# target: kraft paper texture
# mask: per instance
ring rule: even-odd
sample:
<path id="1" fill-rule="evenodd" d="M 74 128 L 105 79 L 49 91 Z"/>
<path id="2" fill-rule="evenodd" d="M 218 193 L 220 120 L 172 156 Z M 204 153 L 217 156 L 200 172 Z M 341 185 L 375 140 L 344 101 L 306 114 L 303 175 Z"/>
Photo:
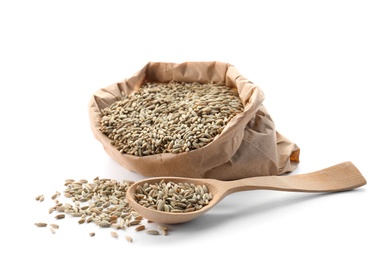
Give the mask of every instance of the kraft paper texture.
<path id="1" fill-rule="evenodd" d="M 89 109 L 90 125 L 94 136 L 102 145 L 104 149 L 110 157 L 126 169 L 146 177 L 172 176 L 196 178 L 211 178 L 223 180 L 231 180 L 256 176 L 279 175 L 291 172 L 298 166 L 300 149 L 297 145 L 276 131 L 274 122 L 263 104 L 264 94 L 261 89 L 246 78 L 230 63 L 214 62 L 190 62 L 178 63 L 150 62 L 128 79 L 97 90 L 93 95 L 89 103 Z M 237 88 L 241 99 L 244 105 L 244 111 L 233 118 L 227 125 L 219 136 L 206 146 L 189 152 L 176 154 L 165 153 L 140 157 L 120 153 L 110 142 L 109 138 L 99 130 L 101 114 L 100 110 L 121 99 L 122 93 L 127 95 L 138 90 L 144 81 L 155 82 L 198 82 L 202 83 L 213 82 L 217 83 L 222 82 L 228 87 Z"/>

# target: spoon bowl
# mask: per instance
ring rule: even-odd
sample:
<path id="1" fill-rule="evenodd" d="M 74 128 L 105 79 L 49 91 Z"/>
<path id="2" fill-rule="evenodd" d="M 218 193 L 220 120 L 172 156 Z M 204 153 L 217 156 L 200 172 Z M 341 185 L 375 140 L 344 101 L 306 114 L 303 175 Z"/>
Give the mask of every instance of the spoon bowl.
<path id="1" fill-rule="evenodd" d="M 158 177 L 145 179 L 134 183 L 128 189 L 126 193 L 126 197 L 129 203 L 135 211 L 145 218 L 156 223 L 169 224 L 175 224 L 187 222 L 197 218 L 211 209 L 226 196 L 234 192 L 254 190 L 270 190 L 300 192 L 335 192 L 351 190 L 362 186 L 367 183 L 365 179 L 357 168 L 350 162 L 345 162 L 317 171 L 309 173 L 284 176 L 270 176 L 246 178 L 230 181 L 224 181 L 213 179 L 190 178 L 172 177 Z M 148 208 L 138 203 L 135 199 L 136 190 L 139 185 L 142 186 L 146 183 L 153 184 L 158 183 L 163 180 L 166 182 L 183 183 L 187 182 L 197 185 L 206 185 L 209 191 L 213 196 L 209 203 L 202 208 L 191 212 L 179 213 L 166 212 Z"/>
<path id="2" fill-rule="evenodd" d="M 176 224 L 190 221 L 194 219 L 203 214 L 217 204 L 223 197 L 221 192 L 223 189 L 219 188 L 222 182 L 217 180 L 211 179 L 179 178 L 181 177 L 156 177 L 139 181 L 130 186 L 126 194 L 127 199 L 134 210 L 138 213 L 145 218 L 154 222 L 162 223 L 167 224 Z M 148 208 L 138 203 L 134 198 L 134 194 L 136 194 L 136 189 L 138 185 L 142 186 L 146 183 L 152 184 L 159 183 L 162 179 L 166 182 L 183 183 L 191 183 L 197 185 L 201 185 L 205 184 L 212 195 L 213 195 L 213 199 L 209 201 L 209 204 L 205 206 L 201 209 L 195 211 L 182 213 L 174 213 L 162 211 L 157 211 L 157 210 Z"/>

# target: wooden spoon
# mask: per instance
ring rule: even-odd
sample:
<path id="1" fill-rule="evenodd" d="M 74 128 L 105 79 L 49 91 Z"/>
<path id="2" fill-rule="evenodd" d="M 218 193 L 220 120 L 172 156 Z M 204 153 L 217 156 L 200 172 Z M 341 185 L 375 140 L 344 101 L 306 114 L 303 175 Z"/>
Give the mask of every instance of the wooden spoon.
<path id="1" fill-rule="evenodd" d="M 175 224 L 191 221 L 205 213 L 213 207 L 226 196 L 235 192 L 253 190 L 271 190 L 301 192 L 334 192 L 351 190 L 357 188 L 366 184 L 366 180 L 355 166 L 350 162 L 345 162 L 317 171 L 309 173 L 285 176 L 270 176 L 246 178 L 232 181 L 223 181 L 212 179 L 204 179 L 172 177 L 162 177 L 150 178 L 136 182 L 130 186 L 126 193 L 126 197 L 133 209 L 145 218 L 156 223 Z M 137 203 L 134 198 L 137 186 L 146 183 L 155 184 L 162 180 L 166 182 L 171 181 L 175 183 L 184 182 L 196 184 L 205 184 L 213 195 L 213 197 L 209 204 L 201 209 L 186 213 L 174 213 L 154 210 L 145 207 Z"/>

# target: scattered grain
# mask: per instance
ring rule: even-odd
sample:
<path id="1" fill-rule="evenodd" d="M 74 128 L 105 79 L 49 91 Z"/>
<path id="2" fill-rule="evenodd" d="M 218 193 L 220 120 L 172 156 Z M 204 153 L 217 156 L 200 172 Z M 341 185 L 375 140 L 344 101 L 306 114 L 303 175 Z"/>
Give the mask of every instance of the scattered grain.
<path id="1" fill-rule="evenodd" d="M 59 229 L 59 225 L 53 223 L 49 225 L 51 226 L 51 227 L 55 229 Z"/>
<path id="2" fill-rule="evenodd" d="M 63 219 L 67 215 L 79 218 L 78 224 L 89 223 L 94 223 L 97 227 L 120 229 L 125 230 L 132 226 L 136 226 L 134 231 L 140 231 L 146 229 L 145 225 L 142 225 L 142 221 L 147 221 L 131 207 L 126 198 L 126 191 L 135 181 L 125 180 L 121 182 L 109 178 L 102 179 L 97 177 L 90 182 L 83 179 L 76 181 L 69 179 L 65 181 L 66 188 L 62 194 L 69 202 L 60 202 L 58 198 L 62 195 L 58 190 L 53 196 L 55 205 L 49 208 L 49 214 L 55 212 L 60 213 L 55 215 L 54 219 Z M 54 234 L 59 227 L 59 225 L 52 223 L 49 230 Z M 34 223 L 40 227 L 46 227 L 47 223 Z M 113 231 L 111 235 L 117 238 L 117 233 Z M 132 242 L 132 238 L 128 235 L 127 241 Z M 95 232 L 90 232 L 89 236 L 95 236 Z M 37 200 L 41 199 L 42 195 L 36 197 Z"/>
<path id="3" fill-rule="evenodd" d="M 147 234 L 152 235 L 160 235 L 160 232 L 158 230 L 150 229 L 151 230 L 147 230 Z"/>
<path id="4" fill-rule="evenodd" d="M 136 231 L 140 231 L 145 229 L 145 226 L 143 225 L 139 225 L 141 226 L 137 226 L 135 229 Z"/>
<path id="5" fill-rule="evenodd" d="M 133 242 L 132 236 L 131 238 L 129 235 L 126 235 L 125 238 L 128 242 Z"/>
<path id="6" fill-rule="evenodd" d="M 65 218 L 65 214 L 59 214 L 54 217 L 57 219 L 61 219 Z"/>
<path id="7" fill-rule="evenodd" d="M 50 197 L 52 198 L 50 199 L 55 200 L 59 195 L 60 197 L 60 192 L 56 191 L 56 193 Z"/>
<path id="8" fill-rule="evenodd" d="M 46 227 L 47 225 L 47 223 L 39 222 L 34 224 L 37 226 L 40 227 Z"/>
<path id="9" fill-rule="evenodd" d="M 168 233 L 168 227 L 166 226 L 158 226 L 158 228 L 162 231 L 160 232 L 164 235 L 167 235 Z"/>

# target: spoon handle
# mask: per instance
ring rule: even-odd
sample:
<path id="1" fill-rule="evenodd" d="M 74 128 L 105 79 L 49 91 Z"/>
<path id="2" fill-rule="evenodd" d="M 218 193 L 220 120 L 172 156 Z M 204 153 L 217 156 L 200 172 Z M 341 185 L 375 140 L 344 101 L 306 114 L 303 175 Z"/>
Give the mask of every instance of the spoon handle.
<path id="1" fill-rule="evenodd" d="M 240 191 L 264 189 L 267 190 L 292 191 L 297 192 L 333 192 L 349 190 L 357 188 L 366 184 L 366 181 L 358 169 L 352 163 L 347 161 L 324 169 L 309 173 L 285 176 L 269 176 L 248 178 L 227 182 L 225 184 L 226 195 L 231 193 Z"/>

